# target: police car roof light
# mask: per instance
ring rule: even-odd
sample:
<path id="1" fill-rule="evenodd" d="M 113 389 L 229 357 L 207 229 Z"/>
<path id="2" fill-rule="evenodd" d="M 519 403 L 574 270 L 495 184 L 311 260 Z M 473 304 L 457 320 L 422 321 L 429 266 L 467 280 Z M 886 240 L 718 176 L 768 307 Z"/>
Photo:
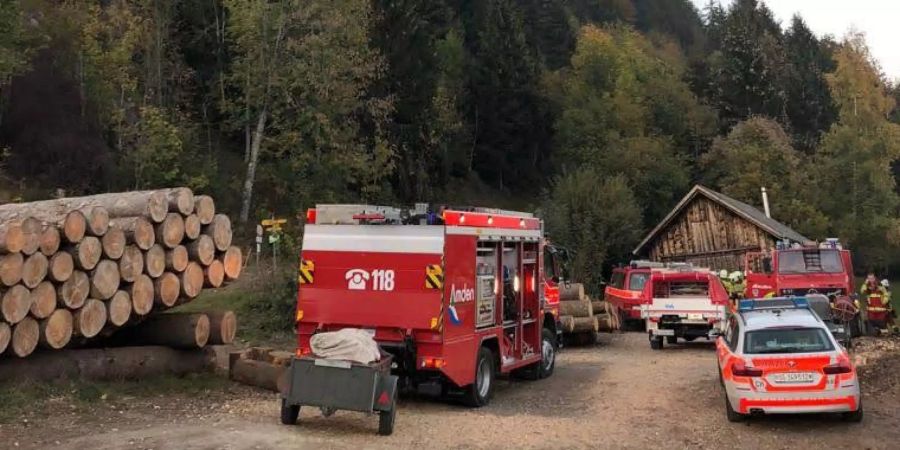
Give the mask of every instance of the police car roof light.
<path id="1" fill-rule="evenodd" d="M 739 302 L 738 310 L 742 312 L 758 310 L 775 309 L 809 309 L 809 301 L 804 297 L 779 297 L 767 299 L 746 299 Z"/>

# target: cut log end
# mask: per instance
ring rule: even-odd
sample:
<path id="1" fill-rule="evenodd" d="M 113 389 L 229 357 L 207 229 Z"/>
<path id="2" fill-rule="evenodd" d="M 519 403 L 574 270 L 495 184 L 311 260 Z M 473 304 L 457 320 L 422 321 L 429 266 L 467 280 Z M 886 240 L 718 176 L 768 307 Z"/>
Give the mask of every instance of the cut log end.
<path id="1" fill-rule="evenodd" d="M 0 322 L 0 354 L 6 351 L 9 345 L 11 338 L 12 333 L 12 329 L 8 324 L 4 322 Z"/>
<path id="2" fill-rule="evenodd" d="M 211 223 L 215 215 L 215 204 L 212 197 L 204 195 L 195 196 L 195 207 L 194 212 L 202 225 L 207 225 Z"/>
<path id="3" fill-rule="evenodd" d="M 25 240 L 21 252 L 26 255 L 31 255 L 37 252 L 40 247 L 40 238 L 43 230 L 43 226 L 42 222 L 32 217 L 28 217 L 21 222 L 21 227 Z"/>
<path id="4" fill-rule="evenodd" d="M 114 219 L 111 223 L 111 227 L 118 228 L 123 230 L 127 243 L 135 245 L 142 250 L 147 250 L 152 247 L 155 243 L 156 236 L 154 226 L 150 221 L 142 217 L 127 217 Z"/>
<path id="5" fill-rule="evenodd" d="M 77 309 L 83 306 L 87 298 L 90 291 L 90 279 L 87 274 L 81 271 L 74 271 L 71 277 L 57 289 L 58 303 L 71 309 Z"/>
<path id="6" fill-rule="evenodd" d="M 194 210 L 195 206 L 195 198 L 193 192 L 188 188 L 175 188 L 170 190 L 168 194 L 169 206 L 169 210 L 175 212 L 185 215 L 191 214 Z"/>
<path id="7" fill-rule="evenodd" d="M 165 258 L 166 256 L 165 251 L 162 246 L 157 244 L 151 247 L 144 255 L 144 271 L 152 278 L 156 278 L 162 275 L 165 270 Z"/>
<path id="8" fill-rule="evenodd" d="M 58 252 L 61 242 L 61 236 L 59 230 L 56 226 L 47 226 L 42 232 L 40 238 L 39 251 L 47 257 L 51 257 Z"/>
<path id="9" fill-rule="evenodd" d="M 173 307 L 177 301 L 181 291 L 180 280 L 178 276 L 170 272 L 166 272 L 154 281 L 154 297 L 155 303 L 159 304 L 165 307 Z"/>
<path id="10" fill-rule="evenodd" d="M 108 210 L 106 208 L 99 206 L 93 206 L 82 209 L 82 213 L 86 220 L 86 233 L 95 236 L 103 236 L 109 229 L 110 218 Z"/>
<path id="11" fill-rule="evenodd" d="M 196 214 L 192 214 L 184 217 L 184 234 L 185 238 L 192 240 L 196 239 L 201 235 L 202 225 L 197 215 Z"/>
<path id="12" fill-rule="evenodd" d="M 201 235 L 198 239 L 192 242 L 188 246 L 188 251 L 191 259 L 198 262 L 207 267 L 215 259 L 216 253 L 216 247 L 213 238 L 207 235 Z"/>
<path id="13" fill-rule="evenodd" d="M 106 302 L 106 306 L 108 314 L 108 323 L 116 327 L 120 327 L 126 324 L 130 318 L 133 310 L 133 305 L 131 297 L 128 292 L 120 290 L 116 292 L 112 298 Z"/>
<path id="14" fill-rule="evenodd" d="M 103 300 L 110 299 L 118 290 L 121 281 L 119 268 L 115 261 L 108 260 L 102 260 L 91 273 L 91 281 L 90 296 L 96 299 Z"/>
<path id="15" fill-rule="evenodd" d="M 2 316 L 5 321 L 10 324 L 17 324 L 27 317 L 31 307 L 31 295 L 29 290 L 21 285 L 15 285 L 4 293 L 0 302 L 0 311 L 2 311 Z"/>
<path id="16" fill-rule="evenodd" d="M 0 283 L 6 286 L 13 286 L 21 281 L 24 263 L 24 256 L 20 253 L 12 253 L 10 254 L 0 256 Z"/>
<path id="17" fill-rule="evenodd" d="M 214 217 L 212 222 L 204 228 L 203 233 L 212 237 L 217 250 L 222 251 L 226 251 L 231 246 L 232 238 L 232 229 L 230 219 L 225 214 L 216 214 Z"/>
<path id="18" fill-rule="evenodd" d="M 49 281 L 43 281 L 36 287 L 30 291 L 31 303 L 30 311 L 32 316 L 38 319 L 43 319 L 48 317 L 56 310 L 57 304 L 57 294 L 55 286 Z"/>
<path id="19" fill-rule="evenodd" d="M 134 313 L 140 316 L 144 316 L 150 313 L 153 307 L 154 301 L 154 281 L 146 275 L 141 274 L 137 278 L 126 290 L 130 296 Z"/>
<path id="20" fill-rule="evenodd" d="M 166 251 L 166 270 L 180 273 L 185 270 L 190 260 L 188 251 L 185 246 L 179 245 L 173 249 Z"/>
<path id="21" fill-rule="evenodd" d="M 106 234 L 101 238 L 101 243 L 103 254 L 108 258 L 112 260 L 117 260 L 121 258 L 124 252 L 126 245 L 126 237 L 124 231 L 115 227 L 110 227 Z"/>
<path id="22" fill-rule="evenodd" d="M 71 276 L 74 270 L 74 261 L 70 253 L 64 252 L 58 252 L 52 256 L 49 261 L 48 276 L 52 281 L 60 283 L 67 281 Z"/>
<path id="23" fill-rule="evenodd" d="M 219 312 L 208 313 L 210 324 L 210 332 L 208 344 L 215 345 L 224 345 L 233 343 L 237 329 L 237 319 L 235 313 L 231 311 Z"/>
<path id="24" fill-rule="evenodd" d="M 220 259 L 223 263 L 224 272 L 226 280 L 231 281 L 238 279 L 242 270 L 243 262 L 242 253 L 239 247 L 233 246 L 228 248 Z"/>
<path id="25" fill-rule="evenodd" d="M 85 236 L 81 242 L 77 244 L 69 250 L 73 257 L 76 267 L 82 270 L 92 270 L 99 263 L 103 252 L 101 240 L 93 236 Z"/>
<path id="26" fill-rule="evenodd" d="M 60 349 L 66 346 L 70 341 L 73 333 L 74 323 L 74 318 L 71 312 L 66 309 L 57 309 L 48 318 L 41 321 L 39 325 L 40 327 L 40 334 L 39 339 L 41 344 L 52 349 Z"/>
<path id="27" fill-rule="evenodd" d="M 25 259 L 22 271 L 22 283 L 30 289 L 33 289 L 45 279 L 47 275 L 49 267 L 49 261 L 45 255 L 41 253 L 35 253 Z"/>
<path id="28" fill-rule="evenodd" d="M 203 268 L 204 278 L 204 286 L 212 288 L 216 288 L 221 287 L 224 282 L 225 277 L 224 264 L 219 260 L 214 260 L 209 266 Z"/>
<path id="29" fill-rule="evenodd" d="M 63 237 L 65 241 L 71 244 L 77 244 L 83 239 L 86 233 L 87 223 L 85 216 L 79 211 L 71 211 L 65 215 L 63 223 Z"/>
<path id="30" fill-rule="evenodd" d="M 166 193 L 163 191 L 154 191 L 148 196 L 146 207 L 146 215 L 155 223 L 162 222 L 166 217 L 168 213 L 168 199 Z"/>
<path id="31" fill-rule="evenodd" d="M 123 281 L 128 282 L 133 282 L 144 272 L 144 253 L 135 245 L 127 245 L 119 262 L 120 275 Z"/>
<path id="32" fill-rule="evenodd" d="M 163 222 L 157 225 L 155 231 L 158 243 L 169 249 L 176 247 L 184 240 L 185 234 L 185 222 L 183 216 L 177 213 L 169 213 L 166 217 Z"/>
<path id="33" fill-rule="evenodd" d="M 186 297 L 190 299 L 196 298 L 200 293 L 204 284 L 204 271 L 201 265 L 191 261 L 188 265 L 184 272 L 180 273 L 181 283 L 181 293 Z"/>
<path id="34" fill-rule="evenodd" d="M 0 250 L 10 253 L 14 253 L 21 252 L 25 245 L 26 237 L 20 225 L 16 224 L 7 224 L 0 227 Z"/>
<path id="35" fill-rule="evenodd" d="M 38 323 L 34 318 L 27 317 L 15 325 L 12 333 L 10 346 L 14 354 L 19 357 L 25 357 L 33 353 L 39 342 L 40 328 Z"/>
<path id="36" fill-rule="evenodd" d="M 75 312 L 74 317 L 74 328 L 77 335 L 87 338 L 95 337 L 103 328 L 107 321 L 107 312 L 105 304 L 101 301 L 96 299 L 88 299 L 82 308 Z"/>

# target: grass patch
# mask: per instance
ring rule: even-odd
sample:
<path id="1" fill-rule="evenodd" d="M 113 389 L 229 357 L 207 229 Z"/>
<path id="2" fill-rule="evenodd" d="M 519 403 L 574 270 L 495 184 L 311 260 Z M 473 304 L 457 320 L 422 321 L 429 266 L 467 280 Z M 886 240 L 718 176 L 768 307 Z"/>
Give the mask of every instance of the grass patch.
<path id="1" fill-rule="evenodd" d="M 168 375 L 148 378 L 132 381 L 87 382 L 81 381 L 29 382 L 0 385 L 0 423 L 10 423 L 43 411 L 53 412 L 57 410 L 56 405 L 62 404 L 71 405 L 77 410 L 84 410 L 103 402 L 110 404 L 126 404 L 133 399 L 146 399 L 162 395 L 179 395 L 198 398 L 213 395 L 218 392 L 225 392 L 229 385 L 227 378 L 210 373 L 200 373 L 179 377 Z"/>

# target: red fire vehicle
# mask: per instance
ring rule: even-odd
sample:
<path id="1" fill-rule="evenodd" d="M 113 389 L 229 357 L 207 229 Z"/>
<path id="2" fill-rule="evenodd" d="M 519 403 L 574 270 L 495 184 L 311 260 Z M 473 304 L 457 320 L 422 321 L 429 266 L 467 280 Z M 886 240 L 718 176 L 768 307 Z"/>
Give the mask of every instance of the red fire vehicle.
<path id="1" fill-rule="evenodd" d="M 546 260 L 542 221 L 530 214 L 481 208 L 460 208 L 431 211 L 422 203 L 413 210 L 361 205 L 320 205 L 308 212 L 301 257 L 300 285 L 296 315 L 299 356 L 310 354 L 310 337 L 315 333 L 353 327 L 369 330 L 382 348 L 393 356 L 394 371 L 408 387 L 438 386 L 447 394 L 461 390 L 468 405 L 485 406 L 491 398 L 495 375 L 515 373 L 535 379 L 550 376 L 554 369 L 557 346 L 558 277 L 545 277 L 544 265 L 553 266 L 553 258 Z"/>
<path id="2" fill-rule="evenodd" d="M 642 322 L 640 306 L 641 302 L 641 293 L 647 281 L 650 277 L 651 268 L 664 268 L 664 263 L 645 261 L 632 261 L 628 266 L 615 268 L 608 284 L 605 289 L 605 300 L 614 305 L 623 324 L 628 323 L 632 324 Z"/>

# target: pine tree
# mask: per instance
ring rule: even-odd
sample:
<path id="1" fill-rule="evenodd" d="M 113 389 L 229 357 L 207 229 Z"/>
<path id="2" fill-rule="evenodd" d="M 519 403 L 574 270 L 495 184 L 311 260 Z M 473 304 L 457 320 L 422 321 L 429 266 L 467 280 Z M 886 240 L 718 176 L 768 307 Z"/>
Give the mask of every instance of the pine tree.
<path id="1" fill-rule="evenodd" d="M 800 149 L 810 152 L 814 149 L 820 137 L 831 125 L 837 115 L 824 74 L 834 70 L 834 63 L 826 42 L 820 42 L 812 33 L 800 16 L 795 15 L 792 20 L 790 29 L 786 32 L 784 44 L 787 64 L 785 73 L 786 93 L 786 113 L 795 142 Z"/>

